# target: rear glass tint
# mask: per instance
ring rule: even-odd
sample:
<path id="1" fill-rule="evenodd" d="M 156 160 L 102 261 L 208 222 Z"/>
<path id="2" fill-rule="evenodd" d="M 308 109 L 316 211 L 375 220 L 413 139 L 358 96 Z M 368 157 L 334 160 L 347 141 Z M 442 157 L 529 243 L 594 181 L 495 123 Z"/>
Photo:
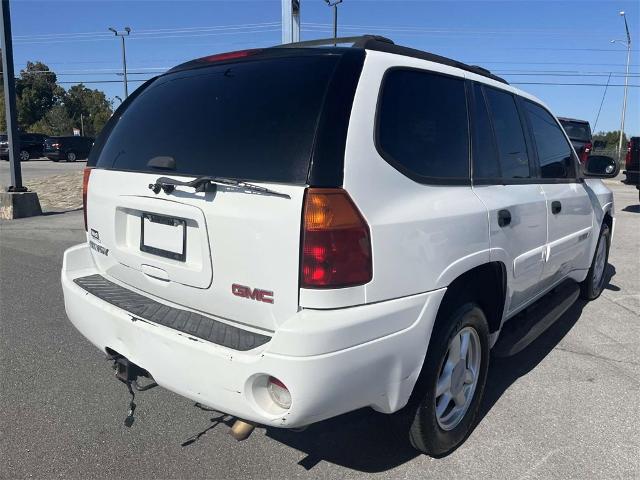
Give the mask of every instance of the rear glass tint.
<path id="1" fill-rule="evenodd" d="M 590 127 L 588 123 L 568 121 L 566 120 L 559 120 L 565 130 L 569 138 L 574 140 L 589 141 L 591 140 L 591 134 Z"/>
<path id="2" fill-rule="evenodd" d="M 427 183 L 431 181 L 462 180 L 469 178 L 469 159 L 468 122 L 464 80 L 417 70 L 392 69 L 385 76 L 378 109 L 378 145 L 380 152 L 385 159 L 404 174 L 417 181 Z"/>
<path id="3" fill-rule="evenodd" d="M 306 183 L 317 124 L 326 90 L 340 56 L 334 55 L 266 59 L 214 66 L 169 74 L 152 82 L 126 109 L 114 126 L 97 160 L 97 166 L 122 170 L 172 173 L 197 176 L 206 175 L 246 180 L 302 184 Z M 155 170 L 147 165 L 152 158 L 169 156 L 175 160 L 176 171 Z"/>

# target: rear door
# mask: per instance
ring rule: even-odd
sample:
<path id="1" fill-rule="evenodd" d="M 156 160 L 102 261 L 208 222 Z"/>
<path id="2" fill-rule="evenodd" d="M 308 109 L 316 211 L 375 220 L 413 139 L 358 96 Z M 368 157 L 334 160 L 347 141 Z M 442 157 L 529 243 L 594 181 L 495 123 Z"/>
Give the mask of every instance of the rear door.
<path id="1" fill-rule="evenodd" d="M 508 92 L 475 84 L 473 88 L 474 132 L 474 148 L 473 175 L 474 191 L 488 209 L 491 255 L 492 261 L 500 261 L 505 264 L 508 276 L 507 305 L 507 314 L 511 314 L 532 299 L 538 291 L 538 283 L 543 272 L 545 247 L 547 236 L 547 214 L 545 196 L 534 178 L 535 171 L 515 97 Z"/>
<path id="2" fill-rule="evenodd" d="M 106 274 L 151 295 L 231 321 L 270 331 L 298 311 L 300 228 L 303 198 L 312 156 L 316 128 L 328 85 L 340 58 L 336 54 L 263 59 L 224 64 L 215 64 L 167 74 L 153 81 L 108 125 L 109 139 L 99 139 L 92 155 L 98 166 L 90 175 L 88 203 L 88 236 L 97 265 Z M 247 188 L 219 186 L 200 192 L 180 185 L 171 191 L 149 189 L 162 177 L 188 182 L 203 175 L 247 181 L 283 194 L 260 193 Z"/>
<path id="3" fill-rule="evenodd" d="M 577 177 L 577 162 L 572 151 L 571 146 L 557 121 L 544 107 L 527 100 L 522 100 L 523 108 L 526 113 L 538 161 L 540 182 L 547 201 L 548 235 L 547 260 L 541 281 L 541 288 L 545 288 L 557 282 L 573 270 L 588 268 L 590 263 L 589 254 L 590 237 L 593 233 L 593 207 L 587 191 Z"/>

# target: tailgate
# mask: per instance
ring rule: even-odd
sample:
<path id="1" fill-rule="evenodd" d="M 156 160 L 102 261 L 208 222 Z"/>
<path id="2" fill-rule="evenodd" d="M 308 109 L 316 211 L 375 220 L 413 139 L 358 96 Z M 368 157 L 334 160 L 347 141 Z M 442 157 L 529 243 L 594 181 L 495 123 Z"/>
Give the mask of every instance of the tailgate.
<path id="1" fill-rule="evenodd" d="M 160 193 L 156 195 L 147 187 L 158 178 L 157 174 L 135 173 L 94 169 L 90 177 L 88 203 L 88 235 L 94 259 L 99 269 L 106 274 L 138 289 L 174 303 L 233 321 L 268 330 L 272 329 L 298 311 L 299 248 L 301 215 L 304 186 L 262 185 L 289 195 L 290 199 L 263 194 L 248 193 L 238 189 L 220 186 L 212 193 L 196 193 L 193 189 L 178 187 L 170 194 Z"/>

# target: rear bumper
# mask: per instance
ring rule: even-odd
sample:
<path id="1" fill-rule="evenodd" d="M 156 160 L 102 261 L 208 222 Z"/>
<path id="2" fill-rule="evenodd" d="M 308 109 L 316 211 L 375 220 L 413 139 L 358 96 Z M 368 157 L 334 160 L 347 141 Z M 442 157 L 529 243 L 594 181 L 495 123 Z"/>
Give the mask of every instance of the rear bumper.
<path id="1" fill-rule="evenodd" d="M 406 404 L 424 359 L 433 323 L 445 289 L 380 303 L 336 310 L 302 310 L 279 327 L 269 342 L 250 351 L 238 351 L 200 339 L 194 339 L 177 330 L 147 321 L 139 321 L 130 313 L 90 294 L 75 283 L 74 279 L 97 273 L 87 245 L 73 247 L 65 252 L 61 278 L 67 315 L 78 330 L 101 350 L 112 349 L 148 371 L 158 384 L 190 399 L 234 416 L 270 426 L 293 427 L 309 424 L 366 406 L 388 413 L 398 410 Z M 285 411 L 271 402 L 264 387 L 268 375 L 275 376 L 287 385 L 292 397 L 292 407 Z"/>
<path id="2" fill-rule="evenodd" d="M 48 159 L 53 160 L 59 160 L 63 158 L 63 156 L 61 152 L 45 151 L 44 154 Z"/>

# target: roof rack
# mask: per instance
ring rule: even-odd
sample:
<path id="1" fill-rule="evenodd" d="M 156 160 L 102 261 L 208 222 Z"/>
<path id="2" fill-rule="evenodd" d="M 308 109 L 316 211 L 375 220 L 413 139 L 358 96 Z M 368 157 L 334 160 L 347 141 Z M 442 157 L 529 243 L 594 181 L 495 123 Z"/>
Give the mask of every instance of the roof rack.
<path id="1" fill-rule="evenodd" d="M 505 84 L 509 84 L 506 80 L 493 74 L 485 68 L 474 65 L 469 65 L 452 59 L 428 52 L 398 45 L 391 40 L 385 37 L 374 35 L 363 35 L 361 36 L 343 37 L 312 40 L 279 45 L 272 48 L 293 48 L 346 45 L 355 48 L 359 48 L 396 54 L 425 60 L 446 65 L 457 68 L 489 78 Z"/>
<path id="2" fill-rule="evenodd" d="M 369 44 L 373 42 L 382 42 L 394 45 L 393 41 L 385 37 L 366 34 L 368 35 L 345 37 L 316 39 L 314 40 L 304 41 L 278 45 L 271 48 L 294 48 L 305 47 L 328 46 L 335 46 L 349 44 L 348 46 L 356 48 L 369 48 Z"/>

